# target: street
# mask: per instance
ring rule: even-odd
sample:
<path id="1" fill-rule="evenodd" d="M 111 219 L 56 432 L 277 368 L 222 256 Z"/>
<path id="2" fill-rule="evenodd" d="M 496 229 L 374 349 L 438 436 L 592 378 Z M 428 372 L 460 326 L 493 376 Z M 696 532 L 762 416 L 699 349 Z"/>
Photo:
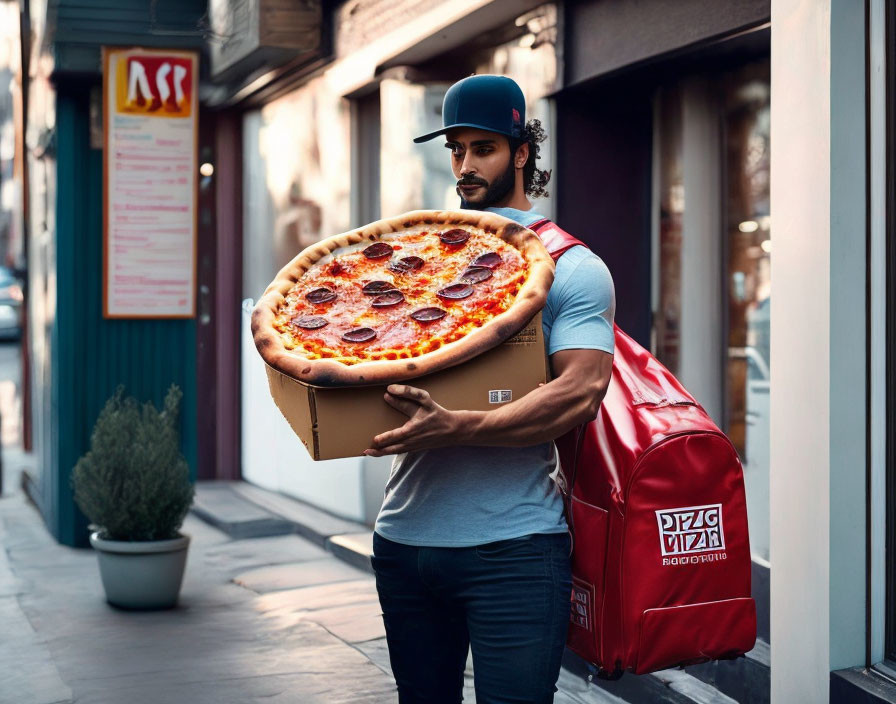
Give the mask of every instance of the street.
<path id="1" fill-rule="evenodd" d="M 20 362 L 20 343 L 16 341 L 1 341 L 0 346 L 0 416 L 2 416 L 2 429 L 0 433 L 3 446 L 16 446 L 20 441 L 20 421 L 19 390 L 21 381 Z"/>

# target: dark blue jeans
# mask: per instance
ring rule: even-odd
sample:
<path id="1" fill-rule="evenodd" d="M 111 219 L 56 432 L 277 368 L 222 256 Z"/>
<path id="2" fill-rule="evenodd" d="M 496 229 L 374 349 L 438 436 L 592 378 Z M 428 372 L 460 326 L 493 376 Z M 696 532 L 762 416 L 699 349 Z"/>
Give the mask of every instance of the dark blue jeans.
<path id="1" fill-rule="evenodd" d="M 553 699 L 569 622 L 571 583 L 568 534 L 537 534 L 465 548 L 414 547 L 389 541 L 374 532 L 372 560 L 386 632 L 392 669 L 398 686 L 400 704 L 457 704 L 462 701 L 463 674 L 468 648 L 472 648 L 476 704 L 549 704 Z"/>

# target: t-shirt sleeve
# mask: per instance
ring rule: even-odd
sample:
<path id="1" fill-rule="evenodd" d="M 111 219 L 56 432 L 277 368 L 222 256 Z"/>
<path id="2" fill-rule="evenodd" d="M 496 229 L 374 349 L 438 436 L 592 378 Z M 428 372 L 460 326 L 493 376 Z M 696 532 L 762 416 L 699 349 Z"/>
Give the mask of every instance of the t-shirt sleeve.
<path id="1" fill-rule="evenodd" d="M 562 282 L 553 306 L 554 315 L 549 336 L 548 354 L 569 349 L 594 349 L 614 353 L 614 337 L 615 293 L 611 274 L 602 260 L 595 255 L 590 254 L 575 265 L 574 269 Z M 562 256 L 557 269 L 563 260 Z"/>

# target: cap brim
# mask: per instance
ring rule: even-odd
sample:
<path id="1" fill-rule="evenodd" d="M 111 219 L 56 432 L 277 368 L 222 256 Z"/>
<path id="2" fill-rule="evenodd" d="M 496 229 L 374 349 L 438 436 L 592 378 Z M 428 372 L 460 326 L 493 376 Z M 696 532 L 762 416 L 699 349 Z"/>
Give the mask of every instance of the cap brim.
<path id="1" fill-rule="evenodd" d="M 457 128 L 474 128 L 483 130 L 510 137 L 511 135 L 488 126 L 470 123 L 459 123 L 447 126 L 433 132 L 412 139 L 414 143 L 420 143 L 428 141 L 436 137 L 444 134 L 448 131 Z"/>
<path id="2" fill-rule="evenodd" d="M 414 143 L 420 143 L 428 141 L 447 132 L 451 127 L 447 127 L 415 138 L 413 140 Z"/>

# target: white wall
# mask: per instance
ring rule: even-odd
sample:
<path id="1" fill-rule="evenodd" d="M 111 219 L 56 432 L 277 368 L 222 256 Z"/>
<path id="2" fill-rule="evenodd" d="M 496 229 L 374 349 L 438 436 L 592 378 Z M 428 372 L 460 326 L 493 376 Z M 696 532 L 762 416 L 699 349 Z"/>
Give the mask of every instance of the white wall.
<path id="1" fill-rule="evenodd" d="M 826 702 L 829 698 L 829 603 L 830 431 L 830 208 L 830 35 L 831 1 L 772 0 L 771 8 L 771 203 L 775 240 L 772 260 L 771 375 L 775 382 L 771 390 L 770 534 L 771 538 L 771 696 L 773 702 Z"/>
<path id="2" fill-rule="evenodd" d="M 253 343 L 250 326 L 252 301 L 248 298 L 242 305 L 242 473 L 245 480 L 261 487 L 290 495 L 352 520 L 363 521 L 365 517 L 362 483 L 363 458 L 350 458 L 314 462 L 270 397 L 264 364 Z"/>

